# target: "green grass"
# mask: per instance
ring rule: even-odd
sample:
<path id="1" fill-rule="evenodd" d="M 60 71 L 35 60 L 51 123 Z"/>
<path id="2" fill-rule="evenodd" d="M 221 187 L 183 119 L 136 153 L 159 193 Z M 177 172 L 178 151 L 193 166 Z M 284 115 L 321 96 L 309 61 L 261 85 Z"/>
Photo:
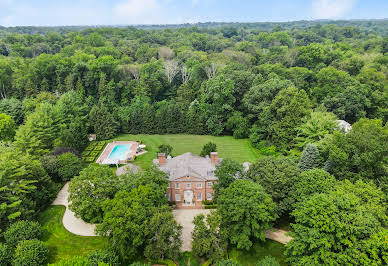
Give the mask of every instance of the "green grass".
<path id="1" fill-rule="evenodd" d="M 86 237 L 75 235 L 67 231 L 62 224 L 62 220 L 65 210 L 65 206 L 51 206 L 42 213 L 39 220 L 42 226 L 44 233 L 42 240 L 48 245 L 50 252 L 49 263 L 57 262 L 63 258 L 68 258 L 76 256 L 81 256 L 85 255 L 91 251 L 103 248 L 106 243 L 105 239 L 101 237 Z"/>
<path id="2" fill-rule="evenodd" d="M 183 266 L 187 265 L 194 266 L 199 266 L 202 264 L 200 259 L 191 252 L 186 252 L 182 253 L 176 262 L 181 266 L 183 265 Z"/>
<path id="3" fill-rule="evenodd" d="M 285 261 L 285 256 L 283 255 L 285 248 L 283 244 L 267 239 L 264 243 L 260 242 L 256 242 L 253 246 L 249 251 L 241 250 L 236 249 L 238 248 L 232 248 L 229 252 L 229 258 L 235 260 L 239 262 L 244 266 L 252 266 L 256 265 L 256 263 L 262 259 L 267 256 L 271 256 L 275 258 L 281 265 L 289 265 Z"/>
<path id="4" fill-rule="evenodd" d="M 122 134 L 111 140 L 109 142 L 114 140 L 129 141 L 140 141 L 147 146 L 147 153 L 136 158 L 135 164 L 145 168 L 149 167 L 152 163 L 152 160 L 157 157 L 158 146 L 162 144 L 170 144 L 173 148 L 173 155 L 176 156 L 187 152 L 191 152 L 199 155 L 202 149 L 203 145 L 209 142 L 214 142 L 217 146 L 218 153 L 220 158 L 229 158 L 241 163 L 246 162 L 254 162 L 259 156 L 258 150 L 252 146 L 249 139 L 235 139 L 230 136 L 223 136 L 219 137 L 204 135 L 185 135 L 181 134 L 177 135 L 136 135 Z"/>

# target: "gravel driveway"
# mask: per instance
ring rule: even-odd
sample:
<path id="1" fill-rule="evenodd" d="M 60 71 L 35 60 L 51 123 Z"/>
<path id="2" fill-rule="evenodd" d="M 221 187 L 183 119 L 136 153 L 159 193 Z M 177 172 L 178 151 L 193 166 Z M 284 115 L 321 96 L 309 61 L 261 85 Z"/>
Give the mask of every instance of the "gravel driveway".
<path id="1" fill-rule="evenodd" d="M 182 247 L 182 251 L 191 251 L 192 241 L 192 232 L 194 228 L 194 224 L 193 223 L 194 217 L 200 214 L 205 214 L 205 215 L 211 212 L 211 210 L 203 209 L 181 209 L 177 210 L 174 210 L 173 213 L 175 218 L 177 222 L 183 226 L 182 235 L 182 240 L 183 244 Z"/>

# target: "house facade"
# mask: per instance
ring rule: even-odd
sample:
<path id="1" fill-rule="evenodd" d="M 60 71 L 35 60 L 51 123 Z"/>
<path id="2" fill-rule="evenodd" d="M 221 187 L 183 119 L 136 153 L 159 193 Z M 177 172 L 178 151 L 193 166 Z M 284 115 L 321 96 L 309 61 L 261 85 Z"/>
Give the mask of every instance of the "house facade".
<path id="1" fill-rule="evenodd" d="M 216 166 L 222 161 L 218 157 L 218 153 L 214 152 L 209 156 L 205 158 L 191 153 L 186 153 L 173 158 L 167 156 L 163 153 L 158 154 L 158 159 L 153 160 L 160 170 L 168 174 L 169 178 L 169 185 L 167 195 L 170 201 L 175 202 L 177 208 L 184 209 L 199 209 L 203 208 L 202 200 L 212 201 L 214 196 L 214 191 L 213 186 L 218 180 L 214 173 Z"/>

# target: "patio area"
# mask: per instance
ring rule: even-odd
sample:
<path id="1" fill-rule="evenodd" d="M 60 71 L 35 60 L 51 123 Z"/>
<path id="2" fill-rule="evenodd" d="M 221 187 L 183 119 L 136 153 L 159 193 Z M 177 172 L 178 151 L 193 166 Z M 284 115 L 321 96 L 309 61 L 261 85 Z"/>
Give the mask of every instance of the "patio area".
<path id="1" fill-rule="evenodd" d="M 138 149 L 139 143 L 138 143 L 134 141 L 114 141 L 112 142 L 107 144 L 107 145 L 97 160 L 96 163 L 103 164 L 126 164 L 128 160 L 133 160 L 136 155 L 136 153 Z M 130 146 L 128 152 L 124 153 L 122 158 L 109 158 L 112 152 L 116 146 L 120 146 L 121 145 L 126 145 Z"/>

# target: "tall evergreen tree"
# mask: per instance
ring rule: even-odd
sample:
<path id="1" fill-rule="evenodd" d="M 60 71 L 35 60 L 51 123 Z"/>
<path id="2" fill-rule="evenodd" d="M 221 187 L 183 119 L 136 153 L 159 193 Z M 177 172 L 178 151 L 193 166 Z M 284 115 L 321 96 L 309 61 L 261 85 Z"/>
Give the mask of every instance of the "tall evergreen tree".
<path id="1" fill-rule="evenodd" d="M 306 145 L 306 146 L 299 161 L 299 167 L 301 171 L 304 171 L 316 168 L 318 168 L 320 164 L 319 161 L 319 151 L 316 145 L 310 143 Z"/>

